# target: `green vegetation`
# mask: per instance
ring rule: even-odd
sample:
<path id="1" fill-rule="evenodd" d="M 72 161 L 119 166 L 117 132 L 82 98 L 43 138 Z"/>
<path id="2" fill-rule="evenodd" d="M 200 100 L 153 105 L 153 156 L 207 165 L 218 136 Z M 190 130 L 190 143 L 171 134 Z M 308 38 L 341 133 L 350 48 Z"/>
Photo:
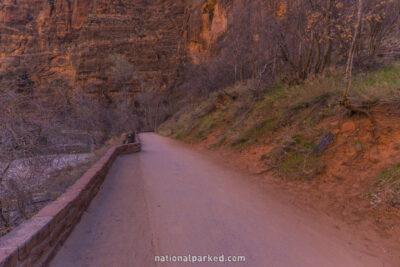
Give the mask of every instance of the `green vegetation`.
<path id="1" fill-rule="evenodd" d="M 376 180 L 375 185 L 380 186 L 386 184 L 392 184 L 398 182 L 400 182 L 400 163 L 398 163 L 393 166 L 385 169 L 381 171 L 381 172 Z"/>
<path id="2" fill-rule="evenodd" d="M 362 142 L 360 140 L 356 140 L 353 145 L 356 149 L 360 151 L 364 150 L 364 146 Z"/>
<path id="3" fill-rule="evenodd" d="M 282 178 L 295 179 L 308 179 L 312 178 L 323 170 L 324 166 L 318 155 L 313 152 L 314 145 L 314 141 L 306 138 L 301 134 L 296 134 L 289 139 L 278 145 L 268 154 L 261 157 L 268 162 L 268 164 L 276 168 L 277 172 Z"/>
<path id="4" fill-rule="evenodd" d="M 374 190 L 380 198 L 382 198 L 385 202 L 394 207 L 400 208 L 400 162 L 395 164 L 381 171 L 379 175 L 375 181 L 375 185 Z"/>

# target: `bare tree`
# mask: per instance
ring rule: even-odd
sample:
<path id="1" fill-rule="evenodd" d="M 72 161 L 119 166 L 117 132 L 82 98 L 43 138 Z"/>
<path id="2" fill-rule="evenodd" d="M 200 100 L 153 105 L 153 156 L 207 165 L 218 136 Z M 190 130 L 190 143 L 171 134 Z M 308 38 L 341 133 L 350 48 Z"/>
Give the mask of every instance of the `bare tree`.
<path id="1" fill-rule="evenodd" d="M 5 189 L 4 191 L 3 181 L 4 177 L 8 170 L 10 166 L 9 162 L 0 172 L 0 194 L 1 192 L 0 201 L 0 218 L 1 222 L 5 227 L 9 227 L 9 223 L 7 218 L 5 217 L 3 208 L 5 199 L 4 195 Z"/>
<path id="2" fill-rule="evenodd" d="M 353 37 L 350 48 L 348 54 L 348 58 L 346 66 L 346 70 L 345 77 L 346 87 L 341 101 L 344 106 L 348 107 L 351 105 L 348 101 L 348 94 L 351 87 L 352 79 L 352 72 L 355 52 L 357 40 L 359 36 L 360 29 L 362 20 L 363 12 L 362 13 L 363 7 L 363 0 L 358 0 L 357 13 L 357 18 L 354 27 L 354 32 Z"/>
<path id="3" fill-rule="evenodd" d="M 112 64 L 111 70 L 109 74 L 110 78 L 116 82 L 118 86 L 122 88 L 123 95 L 127 100 L 128 96 L 128 84 L 131 83 L 132 78 L 134 74 L 134 69 L 132 64 L 123 56 L 119 54 L 114 54 L 109 56 L 109 58 Z"/>

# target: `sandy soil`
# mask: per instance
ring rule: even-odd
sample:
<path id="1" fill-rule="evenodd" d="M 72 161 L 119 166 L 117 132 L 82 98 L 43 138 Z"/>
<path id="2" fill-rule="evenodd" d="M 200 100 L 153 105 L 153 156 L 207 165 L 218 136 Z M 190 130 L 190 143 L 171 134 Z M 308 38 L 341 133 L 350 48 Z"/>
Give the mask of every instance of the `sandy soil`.
<path id="1" fill-rule="evenodd" d="M 246 262 L 236 264 L 225 262 L 221 264 L 207 262 L 196 265 L 203 266 L 301 266 L 307 267 L 319 266 L 350 266 L 393 266 L 383 258 L 366 247 L 364 242 L 345 229 L 339 228 L 336 222 L 327 217 L 300 209 L 283 196 L 283 191 L 272 183 L 261 183 L 259 176 L 253 176 L 239 170 L 232 170 L 227 160 L 209 153 L 194 151 L 186 145 L 152 134 L 144 134 L 142 138 L 144 152 L 119 158 L 114 165 L 101 190 L 82 219 L 53 262 L 52 266 L 156 266 L 153 260 L 155 255 L 205 255 L 246 256 Z M 158 266 L 186 266 L 182 263 L 163 263 Z"/>

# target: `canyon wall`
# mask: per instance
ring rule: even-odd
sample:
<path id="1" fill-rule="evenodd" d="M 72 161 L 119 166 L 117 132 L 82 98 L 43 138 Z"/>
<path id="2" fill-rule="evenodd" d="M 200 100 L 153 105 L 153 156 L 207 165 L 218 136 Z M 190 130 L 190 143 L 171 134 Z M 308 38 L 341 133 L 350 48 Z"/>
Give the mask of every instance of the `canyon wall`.
<path id="1" fill-rule="evenodd" d="M 116 83 L 111 70 L 115 64 L 115 56 L 132 64 L 132 75 L 127 83 L 128 91 L 133 93 L 139 91 L 164 89 L 172 85 L 181 78 L 185 62 L 191 61 L 198 64 L 215 54 L 217 40 L 228 28 L 228 16 L 227 11 L 234 1 L 226 0 L 221 1 L 213 0 L 122 0 L 1 0 L 0 5 L 0 81 L 8 79 L 20 81 L 18 86 L 34 85 L 37 92 L 50 92 L 61 86 L 68 87 L 75 92 L 92 93 L 114 93 L 121 90 L 120 84 Z"/>
<path id="2" fill-rule="evenodd" d="M 0 8 L 0 81 L 6 79 L 21 80 L 18 86 L 22 87 L 33 83 L 38 92 L 50 92 L 62 84 L 71 88 L 74 92 L 93 93 L 112 93 L 121 90 L 118 84 L 114 82 L 110 69 L 117 64 L 115 58 L 125 61 L 132 65 L 132 73 L 126 87 L 131 92 L 166 88 L 180 77 L 184 48 L 182 34 L 185 17 L 185 0 L 143 0 L 139 1 L 123 0 L 114 1 L 105 0 L 1 0 Z"/>
<path id="3" fill-rule="evenodd" d="M 216 54 L 218 39 L 228 30 L 228 16 L 232 14 L 227 13 L 229 9 L 233 4 L 233 0 L 225 0 L 221 1 L 213 0 L 192 0 L 187 3 L 187 19 L 185 35 L 184 34 L 187 54 L 190 61 L 194 63 L 199 63 L 205 61 Z"/>

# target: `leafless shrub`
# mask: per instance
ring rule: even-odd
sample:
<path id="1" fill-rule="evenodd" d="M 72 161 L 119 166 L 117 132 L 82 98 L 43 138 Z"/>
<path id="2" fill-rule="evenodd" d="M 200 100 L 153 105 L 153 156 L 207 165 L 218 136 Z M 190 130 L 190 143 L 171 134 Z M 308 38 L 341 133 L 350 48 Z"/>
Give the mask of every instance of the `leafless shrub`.
<path id="1" fill-rule="evenodd" d="M 138 123 L 140 130 L 144 131 L 155 130 L 161 122 L 165 121 L 170 115 L 171 117 L 172 112 L 169 108 L 169 102 L 168 97 L 159 92 L 153 91 L 149 91 L 136 94 L 135 99 L 135 112 L 138 118 Z"/>
<path id="2" fill-rule="evenodd" d="M 20 182 L 18 182 L 14 180 L 9 180 L 8 182 L 8 186 L 9 194 L 11 195 L 10 197 L 12 200 L 13 198 L 16 203 L 16 209 L 17 213 L 23 217 L 23 219 L 27 219 L 28 217 L 28 213 L 27 209 L 32 202 L 32 196 L 28 186 Z"/>
<path id="3" fill-rule="evenodd" d="M 22 221 L 30 217 L 37 209 L 33 202 L 33 192 L 43 181 L 46 169 L 50 169 L 55 156 L 42 157 L 36 157 L 14 160 L 11 162 L 6 164 L 1 172 L 0 187 L 0 214 L 2 226 L 6 229 L 17 225 Z"/>

